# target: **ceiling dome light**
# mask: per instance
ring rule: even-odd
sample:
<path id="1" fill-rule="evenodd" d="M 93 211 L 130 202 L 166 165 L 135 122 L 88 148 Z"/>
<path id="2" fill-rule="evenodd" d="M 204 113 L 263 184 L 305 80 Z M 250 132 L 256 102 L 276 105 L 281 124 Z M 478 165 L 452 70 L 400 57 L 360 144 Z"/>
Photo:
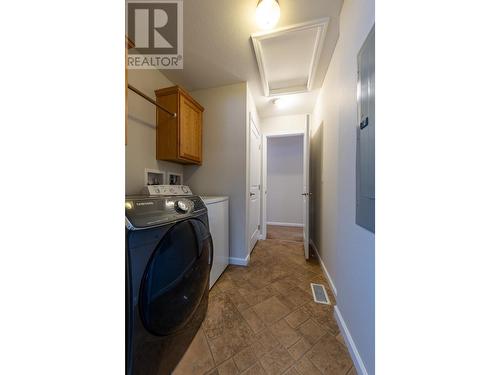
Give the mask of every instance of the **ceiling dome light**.
<path id="1" fill-rule="evenodd" d="M 278 0 L 259 0 L 256 11 L 256 20 L 258 25 L 263 29 L 270 29 L 274 27 L 277 23 L 280 17 L 280 8 Z"/>
<path id="2" fill-rule="evenodd" d="M 271 99 L 270 103 L 272 103 L 275 109 L 283 109 L 288 108 L 292 106 L 297 103 L 297 96 L 295 95 L 283 95 L 285 96 L 278 97 Z"/>

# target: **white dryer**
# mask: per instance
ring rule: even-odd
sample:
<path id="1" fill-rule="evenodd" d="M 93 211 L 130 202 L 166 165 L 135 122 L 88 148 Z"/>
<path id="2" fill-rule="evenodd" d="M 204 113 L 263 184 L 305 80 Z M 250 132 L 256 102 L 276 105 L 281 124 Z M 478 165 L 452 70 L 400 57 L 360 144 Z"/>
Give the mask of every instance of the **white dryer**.
<path id="1" fill-rule="evenodd" d="M 213 243 L 214 258 L 210 275 L 209 287 L 211 288 L 224 271 L 228 264 L 229 260 L 229 198 L 226 196 L 200 196 L 208 210 L 209 225 Z"/>

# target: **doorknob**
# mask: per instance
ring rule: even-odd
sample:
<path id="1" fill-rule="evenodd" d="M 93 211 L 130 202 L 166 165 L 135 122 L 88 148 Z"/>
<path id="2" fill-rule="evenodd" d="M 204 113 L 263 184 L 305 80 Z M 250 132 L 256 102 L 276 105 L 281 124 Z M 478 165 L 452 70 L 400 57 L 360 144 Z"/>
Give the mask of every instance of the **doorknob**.
<path id="1" fill-rule="evenodd" d="M 312 196 L 312 193 L 303 193 L 300 195 L 307 196 Z"/>
<path id="2" fill-rule="evenodd" d="M 254 196 L 256 194 L 251 192 L 250 191 L 250 196 Z"/>

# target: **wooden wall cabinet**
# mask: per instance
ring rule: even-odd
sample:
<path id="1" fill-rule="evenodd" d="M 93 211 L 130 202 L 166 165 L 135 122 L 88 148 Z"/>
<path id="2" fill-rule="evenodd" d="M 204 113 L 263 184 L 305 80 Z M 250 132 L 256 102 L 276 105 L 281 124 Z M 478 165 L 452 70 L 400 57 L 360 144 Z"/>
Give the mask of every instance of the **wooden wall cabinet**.
<path id="1" fill-rule="evenodd" d="M 198 103 L 184 90 L 178 86 L 171 87 L 160 89 L 155 91 L 157 103 L 162 105 L 171 112 L 176 113 L 176 117 L 171 116 L 160 109 L 156 109 L 156 159 L 175 162 L 185 164 L 202 164 L 202 124 L 204 108 Z"/>

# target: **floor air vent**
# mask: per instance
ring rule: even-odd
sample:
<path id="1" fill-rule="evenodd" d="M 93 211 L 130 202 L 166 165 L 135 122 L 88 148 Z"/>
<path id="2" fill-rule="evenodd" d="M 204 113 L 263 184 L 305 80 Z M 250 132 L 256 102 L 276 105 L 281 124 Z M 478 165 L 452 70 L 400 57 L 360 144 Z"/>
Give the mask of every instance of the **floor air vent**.
<path id="1" fill-rule="evenodd" d="M 311 287 L 315 303 L 326 304 L 330 304 L 330 303 L 325 287 L 321 284 L 319 284 L 311 283 Z"/>

